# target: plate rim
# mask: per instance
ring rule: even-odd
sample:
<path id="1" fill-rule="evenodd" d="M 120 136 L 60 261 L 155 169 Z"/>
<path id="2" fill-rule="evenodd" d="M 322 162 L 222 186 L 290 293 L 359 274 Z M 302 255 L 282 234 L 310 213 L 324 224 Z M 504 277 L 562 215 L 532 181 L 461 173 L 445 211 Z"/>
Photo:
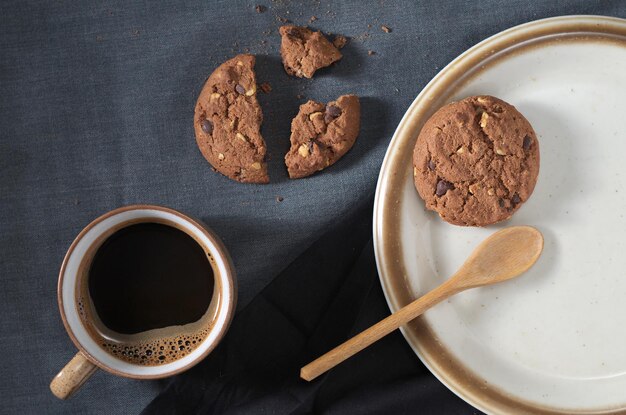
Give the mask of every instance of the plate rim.
<path id="1" fill-rule="evenodd" d="M 390 216 L 397 215 L 398 209 L 385 209 L 393 200 L 390 181 L 397 176 L 391 169 L 400 146 L 407 140 L 406 136 L 419 127 L 419 120 L 428 117 L 428 103 L 440 95 L 437 91 L 443 91 L 452 83 L 462 80 L 465 73 L 490 57 L 522 43 L 552 36 L 595 34 L 601 36 L 626 38 L 626 19 L 616 17 L 596 15 L 567 15 L 536 20 L 518 25 L 492 35 L 466 50 L 448 64 L 431 79 L 412 102 L 400 121 L 387 148 L 380 170 L 376 188 L 373 212 L 373 238 L 375 258 L 380 281 L 387 304 L 393 313 L 408 301 L 401 304 L 394 289 L 388 271 L 389 256 L 384 252 L 390 250 L 390 243 L 385 243 L 385 235 L 397 231 L 386 224 Z M 573 411 L 549 407 L 545 407 L 513 397 L 493 386 L 479 386 L 488 391 L 478 393 L 468 384 L 463 385 L 458 378 L 475 381 L 480 378 L 464 368 L 460 362 L 454 362 L 459 373 L 451 373 L 432 363 L 419 339 L 422 335 L 422 341 L 433 332 L 425 321 L 418 319 L 407 326 L 400 329 L 407 342 L 422 362 L 436 378 L 450 390 L 466 402 L 485 413 L 494 414 L 514 410 L 518 413 L 566 414 Z M 626 414 L 626 408 L 600 409 L 603 414 Z M 394 203 L 398 204 L 402 201 L 397 199 Z M 448 356 L 455 361 L 456 357 Z"/>

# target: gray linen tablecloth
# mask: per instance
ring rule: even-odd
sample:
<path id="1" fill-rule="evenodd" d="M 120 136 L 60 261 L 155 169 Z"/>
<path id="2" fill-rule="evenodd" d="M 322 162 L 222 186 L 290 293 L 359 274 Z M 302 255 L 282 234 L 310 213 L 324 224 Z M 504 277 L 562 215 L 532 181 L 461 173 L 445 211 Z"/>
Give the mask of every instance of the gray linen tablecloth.
<path id="1" fill-rule="evenodd" d="M 437 72 L 460 53 L 481 40 L 504 29 L 539 18 L 568 14 L 599 14 L 626 17 L 626 1 L 398 1 L 292 2 L 287 0 L 156 2 L 23 1 L 19 0 L 0 3 L 0 343 L 2 413 L 137 413 L 160 391 L 160 381 L 133 381 L 98 372 L 71 401 L 57 401 L 48 390 L 49 381 L 76 351 L 61 323 L 56 302 L 56 282 L 61 259 L 74 237 L 91 220 L 110 209 L 133 203 L 155 203 L 178 209 L 203 219 L 221 236 L 231 253 L 239 275 L 239 307 L 244 306 L 282 269 L 342 214 L 372 195 L 383 156 L 395 128 L 411 101 Z M 265 118 L 263 133 L 268 145 L 271 185 L 239 185 L 213 172 L 196 147 L 192 123 L 194 103 L 205 78 L 220 62 L 240 52 L 256 53 L 258 80 L 272 84 L 272 93 L 259 95 Z M 281 160 L 289 145 L 289 122 L 306 98 L 327 101 L 345 93 L 359 94 L 362 105 L 362 130 L 355 147 L 339 163 L 313 178 L 290 181 Z M 307 81 L 286 76 L 280 64 L 278 27 L 284 19 L 350 37 L 342 61 Z M 268 7 L 264 14 L 254 11 L 257 3 Z M 392 28 L 389 34 L 381 30 L 381 24 Z"/>

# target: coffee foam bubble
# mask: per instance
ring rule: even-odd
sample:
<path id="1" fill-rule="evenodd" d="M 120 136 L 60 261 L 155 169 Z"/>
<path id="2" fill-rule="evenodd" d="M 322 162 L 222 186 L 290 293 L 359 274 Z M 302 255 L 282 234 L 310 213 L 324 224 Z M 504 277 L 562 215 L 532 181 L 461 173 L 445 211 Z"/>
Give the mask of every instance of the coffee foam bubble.
<path id="1" fill-rule="evenodd" d="M 207 338 L 212 326 L 212 322 L 215 315 L 215 306 L 213 301 L 204 316 L 198 321 L 182 326 L 175 326 L 152 330 L 132 335 L 123 335 L 109 331 L 100 321 L 96 313 L 91 311 L 87 301 L 82 296 L 78 299 L 77 308 L 80 316 L 87 328 L 90 335 L 102 348 L 115 357 L 133 364 L 151 366 L 166 364 L 180 359 L 191 353 Z"/>
<path id="2" fill-rule="evenodd" d="M 143 342 L 125 342 L 121 343 L 108 341 L 102 341 L 101 346 L 114 356 L 130 363 L 142 365 L 159 365 L 169 363 L 182 358 L 190 353 L 201 344 L 203 340 L 207 337 L 209 330 L 205 329 L 189 335 L 180 335 L 172 337 L 164 337 L 153 341 Z"/>

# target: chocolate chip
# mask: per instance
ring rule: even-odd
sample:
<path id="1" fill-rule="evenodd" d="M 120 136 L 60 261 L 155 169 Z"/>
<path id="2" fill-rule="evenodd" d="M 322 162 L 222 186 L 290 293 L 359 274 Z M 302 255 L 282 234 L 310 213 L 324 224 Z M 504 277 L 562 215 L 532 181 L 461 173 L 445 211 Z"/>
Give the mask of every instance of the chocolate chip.
<path id="1" fill-rule="evenodd" d="M 504 200 L 500 198 L 498 202 L 500 207 L 502 208 L 506 205 L 505 204 Z"/>
<path id="2" fill-rule="evenodd" d="M 312 141 L 309 141 L 308 146 L 309 154 L 313 154 L 314 148 L 314 141 L 310 140 Z"/>
<path id="3" fill-rule="evenodd" d="M 326 107 L 325 116 L 325 122 L 328 123 L 330 122 L 341 115 L 342 111 L 340 108 L 334 105 L 330 105 Z"/>
<path id="4" fill-rule="evenodd" d="M 201 122 L 201 127 L 203 131 L 204 132 L 209 135 L 212 134 L 213 130 L 213 126 L 212 122 L 206 119 L 203 119 Z"/>
<path id="5" fill-rule="evenodd" d="M 331 105 L 326 108 L 326 112 L 328 113 L 335 118 L 339 116 L 342 112 L 340 108 L 334 105 Z"/>
<path id="6" fill-rule="evenodd" d="M 245 89 L 242 85 L 238 84 L 237 84 L 235 88 L 235 91 L 240 94 L 245 94 L 246 90 Z"/>
<path id="7" fill-rule="evenodd" d="M 334 37 L 333 44 L 336 48 L 340 49 L 344 47 L 348 42 L 348 40 L 345 36 L 341 35 L 338 35 Z"/>
<path id="8" fill-rule="evenodd" d="M 441 179 L 437 182 L 436 189 L 436 195 L 438 196 L 442 196 L 446 194 L 448 190 L 450 190 L 454 189 L 454 185 L 453 184 L 442 179 Z"/>
<path id="9" fill-rule="evenodd" d="M 300 33 L 297 28 L 291 27 L 290 27 L 285 30 L 285 34 L 290 37 L 297 39 L 299 39 L 301 38 Z"/>
<path id="10" fill-rule="evenodd" d="M 431 160 L 429 160 L 427 165 L 429 169 L 429 170 L 434 171 L 436 166 L 434 162 Z"/>
<path id="11" fill-rule="evenodd" d="M 529 150 L 530 147 L 532 143 L 532 140 L 530 136 L 528 135 L 527 134 L 524 138 L 523 143 L 523 148 L 525 151 Z"/>
<path id="12" fill-rule="evenodd" d="M 512 198 L 511 201 L 511 202 L 513 205 L 514 206 L 520 203 L 521 201 L 521 199 L 517 193 L 515 193 Z"/>

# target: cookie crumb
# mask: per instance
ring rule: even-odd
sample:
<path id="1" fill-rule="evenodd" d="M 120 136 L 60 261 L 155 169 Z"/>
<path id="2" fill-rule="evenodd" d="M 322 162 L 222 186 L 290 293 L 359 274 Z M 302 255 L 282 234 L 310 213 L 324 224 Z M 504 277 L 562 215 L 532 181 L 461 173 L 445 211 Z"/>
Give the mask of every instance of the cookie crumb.
<path id="1" fill-rule="evenodd" d="M 386 33 L 391 33 L 392 31 L 392 29 L 385 25 L 382 25 L 381 28 L 382 31 Z"/>
<path id="2" fill-rule="evenodd" d="M 257 5 L 255 8 L 256 12 L 260 14 L 260 13 L 264 13 L 267 9 L 267 7 L 263 5 Z"/>
<path id="3" fill-rule="evenodd" d="M 310 17 L 309 22 L 310 23 L 314 22 L 315 21 L 319 19 L 314 15 Z"/>
<path id="4" fill-rule="evenodd" d="M 372 56 L 376 54 L 376 52 L 371 50 L 367 50 L 369 51 L 367 52 L 369 56 Z"/>
<path id="5" fill-rule="evenodd" d="M 336 48 L 341 49 L 348 43 L 348 38 L 342 35 L 336 35 L 332 43 Z"/>
<path id="6" fill-rule="evenodd" d="M 300 100 L 301 99 L 303 99 L 303 95 L 302 94 L 298 94 L 297 93 L 296 98 Z"/>
<path id="7" fill-rule="evenodd" d="M 287 24 L 292 22 L 288 19 L 280 16 L 277 16 L 276 19 L 280 22 L 284 24 Z"/>
<path id="8" fill-rule="evenodd" d="M 260 87 L 263 92 L 267 94 L 271 92 L 272 90 L 272 88 L 270 84 L 266 82 L 265 82 L 261 84 Z"/>
<path id="9" fill-rule="evenodd" d="M 277 202 L 281 202 L 285 199 L 281 196 L 277 196 L 276 199 Z"/>

